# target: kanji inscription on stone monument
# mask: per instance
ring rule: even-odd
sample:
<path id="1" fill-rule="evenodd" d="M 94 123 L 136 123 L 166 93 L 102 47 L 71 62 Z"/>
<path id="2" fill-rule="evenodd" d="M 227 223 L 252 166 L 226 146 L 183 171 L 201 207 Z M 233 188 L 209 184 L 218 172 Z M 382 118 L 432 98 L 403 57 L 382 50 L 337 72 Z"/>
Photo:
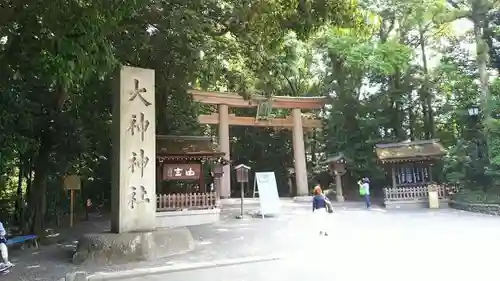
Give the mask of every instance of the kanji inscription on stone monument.
<path id="1" fill-rule="evenodd" d="M 145 177 L 144 176 L 144 170 L 149 162 L 149 157 L 145 156 L 145 153 L 143 149 L 140 149 L 139 152 L 140 153 L 132 152 L 132 157 L 130 161 L 130 169 L 133 174 L 136 170 L 137 167 L 139 169 L 141 174 L 141 178 Z"/>
<path id="2" fill-rule="evenodd" d="M 113 161 L 112 166 L 114 170 L 112 174 L 112 231 L 117 233 L 143 231 L 151 231 L 155 229 L 156 215 L 156 202 L 154 198 L 156 187 L 156 168 L 154 164 L 156 145 L 156 133 L 154 124 L 155 116 L 155 99 L 154 70 L 123 66 L 120 71 L 119 91 L 115 97 L 113 113 Z"/>
<path id="3" fill-rule="evenodd" d="M 147 93 L 147 92 L 146 88 L 139 88 L 139 81 L 138 79 L 134 79 L 134 86 L 135 84 L 134 90 L 130 93 L 131 97 L 130 97 L 129 101 L 134 101 L 136 97 L 140 97 L 139 98 L 143 103 L 145 106 L 149 106 L 153 104 L 152 103 L 145 99 L 143 95 L 143 93 Z"/>
<path id="4" fill-rule="evenodd" d="M 132 186 L 131 189 L 132 189 L 131 196 L 129 203 L 130 204 L 130 208 L 133 209 L 139 204 L 144 203 L 150 203 L 150 199 L 148 195 L 147 191 L 144 186 L 139 186 L 139 188 Z"/>
<path id="5" fill-rule="evenodd" d="M 133 136 L 137 133 L 141 133 L 141 141 L 144 141 L 145 134 L 150 124 L 150 122 L 149 121 L 145 119 L 145 115 L 141 112 L 138 119 L 136 114 L 133 114 L 131 120 L 129 128 L 127 129 L 131 134 Z"/>

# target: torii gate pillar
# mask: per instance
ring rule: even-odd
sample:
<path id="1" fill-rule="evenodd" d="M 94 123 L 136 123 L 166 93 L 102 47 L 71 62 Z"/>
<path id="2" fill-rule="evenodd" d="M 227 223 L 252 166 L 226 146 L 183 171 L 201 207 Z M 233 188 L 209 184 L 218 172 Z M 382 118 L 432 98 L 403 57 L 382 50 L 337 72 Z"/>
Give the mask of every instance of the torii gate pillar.
<path id="1" fill-rule="evenodd" d="M 225 153 L 226 159 L 230 160 L 230 147 L 229 124 L 229 110 L 228 105 L 224 104 L 220 104 L 218 109 L 219 123 L 218 134 L 219 132 L 219 143 L 221 152 Z M 230 165 L 225 165 L 223 168 L 223 175 L 221 179 L 221 184 L 219 192 L 221 198 L 230 198 L 231 194 L 231 172 Z"/>
<path id="2" fill-rule="evenodd" d="M 292 132 L 293 140 L 294 164 L 296 180 L 297 192 L 297 196 L 305 196 L 309 194 L 308 187 L 307 174 L 307 170 L 305 152 L 304 137 L 301 112 L 301 108 L 295 108 L 292 110 L 293 126 Z"/>
<path id="3" fill-rule="evenodd" d="M 218 105 L 218 114 L 204 115 L 200 115 L 198 119 L 201 124 L 207 124 L 218 125 L 219 133 L 219 144 L 221 151 L 225 153 L 226 159 L 230 161 L 230 143 L 229 126 L 278 127 L 292 129 L 293 137 L 294 162 L 297 190 L 298 196 L 309 195 L 308 185 L 306 160 L 304 140 L 304 132 L 303 128 L 322 128 L 322 121 L 302 117 L 301 109 L 314 110 L 323 108 L 327 101 L 327 97 L 305 97 L 273 96 L 271 101 L 268 97 L 260 95 L 253 95 L 250 100 L 245 99 L 240 95 L 236 93 L 207 92 L 196 90 L 190 90 L 189 92 L 194 100 L 203 104 Z M 274 118 L 263 120 L 256 117 L 249 117 L 229 115 L 229 107 L 242 108 L 256 108 L 259 112 L 259 107 L 263 102 L 272 101 L 271 108 L 288 109 L 292 109 L 292 118 Z M 229 198 L 231 194 L 231 170 L 229 166 L 224 166 L 223 174 L 219 190 L 220 197 L 225 198 Z"/>

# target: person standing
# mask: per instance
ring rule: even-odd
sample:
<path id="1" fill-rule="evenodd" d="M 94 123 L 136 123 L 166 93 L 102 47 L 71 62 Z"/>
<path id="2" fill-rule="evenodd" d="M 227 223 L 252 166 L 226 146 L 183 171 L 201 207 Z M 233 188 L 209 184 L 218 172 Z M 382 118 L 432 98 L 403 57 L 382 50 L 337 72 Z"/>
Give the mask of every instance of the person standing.
<path id="1" fill-rule="evenodd" d="M 314 223 L 319 231 L 320 236 L 321 235 L 328 236 L 328 234 L 326 230 L 326 215 L 328 214 L 327 209 L 327 200 L 326 196 L 323 195 L 321 187 L 318 184 L 314 189 L 313 206 L 312 210 L 314 215 Z"/>
<path id="2" fill-rule="evenodd" d="M 364 197 L 364 200 L 367 208 L 370 208 L 371 206 L 370 190 L 370 186 L 369 183 L 370 183 L 369 179 L 365 177 L 362 180 L 358 181 L 360 195 Z"/>
<path id="3" fill-rule="evenodd" d="M 6 234 L 7 236 L 6 231 L 2 223 L 1 221 L 0 224 L 0 251 L 3 262 L 3 266 L 6 267 L 10 267 L 14 265 L 9 261 L 8 256 L 8 249 L 6 243 L 7 243 Z"/>

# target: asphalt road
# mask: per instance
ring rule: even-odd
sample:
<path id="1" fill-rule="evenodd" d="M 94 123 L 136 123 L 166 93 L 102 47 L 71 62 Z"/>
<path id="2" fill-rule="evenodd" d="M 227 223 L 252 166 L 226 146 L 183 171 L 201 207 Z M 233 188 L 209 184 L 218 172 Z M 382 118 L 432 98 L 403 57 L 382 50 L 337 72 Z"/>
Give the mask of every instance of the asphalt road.
<path id="1" fill-rule="evenodd" d="M 208 253 L 226 254 L 225 259 L 235 258 L 228 252 L 238 252 L 238 245 L 248 253 L 251 248 L 255 249 L 254 255 L 281 257 L 278 260 L 229 266 L 215 266 L 211 268 L 137 277 L 121 280 L 126 281 L 191 281 L 195 280 L 212 281 L 295 281 L 327 279 L 332 280 L 382 280 L 387 281 L 416 280 L 493 280 L 498 278 L 498 267 L 497 254 L 500 250 L 500 218 L 461 212 L 455 210 L 386 212 L 382 210 L 351 210 L 344 212 L 339 212 L 329 217 L 332 233 L 327 237 L 320 237 L 313 229 L 312 222 L 307 214 L 295 216 L 286 220 L 280 219 L 249 223 L 247 229 L 243 224 L 219 226 L 219 230 L 227 229 L 227 231 L 213 232 L 220 234 L 207 237 L 207 241 L 221 239 L 229 241 L 228 248 L 220 248 L 221 243 L 213 243 L 219 248 L 212 248 L 210 243 L 204 245 L 209 249 L 194 262 L 212 262 L 218 258 Z M 242 236 L 239 243 L 234 243 L 232 236 L 237 238 L 242 233 L 251 233 L 252 229 L 257 229 L 256 237 Z"/>
<path id="2" fill-rule="evenodd" d="M 165 267 L 173 268 L 185 265 L 191 266 L 201 263 L 212 263 L 211 268 L 158 275 L 146 275 L 138 277 L 117 279 L 122 281 L 171 280 L 187 281 L 234 280 L 238 281 L 251 280 L 263 281 L 268 280 L 306 281 L 318 279 L 363 281 L 368 280 L 400 281 L 423 280 L 497 280 L 499 269 L 497 256 L 500 251 L 500 217 L 482 215 L 454 210 L 389 210 L 377 209 L 367 210 L 360 206 L 336 207 L 336 212 L 328 216 L 327 222 L 330 232 L 329 237 L 319 237 L 309 206 L 295 206 L 287 208 L 283 214 L 274 218 L 263 219 L 246 217 L 242 220 L 233 219 L 235 214 L 225 213 L 222 220 L 214 224 L 189 227 L 197 244 L 194 251 L 160 260 L 97 268 L 88 267 L 84 268 L 69 264 L 68 251 L 62 251 L 58 245 L 42 247 L 40 251 L 16 251 L 24 256 L 24 260 L 14 260 L 17 264 L 10 274 L 0 277 L 0 281 L 52 281 L 61 279 L 66 273 L 84 270 L 91 274 L 124 272 Z M 258 257 L 281 257 L 276 261 L 220 267 L 214 266 L 222 260 L 230 261 Z"/>
<path id="3" fill-rule="evenodd" d="M 440 259 L 429 259 L 422 257 L 417 260 L 400 257 L 387 260 L 372 254 L 365 256 L 361 255 L 355 260 L 347 259 L 343 262 L 324 260 L 320 261 L 310 256 L 305 256 L 301 259 L 296 257 L 282 259 L 274 261 L 261 262 L 211 268 L 155 275 L 150 275 L 120 280 L 125 281 L 191 281 L 195 280 L 212 281 L 286 281 L 323 280 L 345 280 L 349 281 L 370 280 L 398 281 L 405 280 L 417 281 L 427 280 L 431 281 L 438 280 L 494 280 L 498 275 L 496 268 L 492 267 L 478 270 L 470 264 L 455 265 L 450 268 L 450 261 L 447 261 L 445 255 Z M 365 266 L 366 262 L 371 263 Z"/>

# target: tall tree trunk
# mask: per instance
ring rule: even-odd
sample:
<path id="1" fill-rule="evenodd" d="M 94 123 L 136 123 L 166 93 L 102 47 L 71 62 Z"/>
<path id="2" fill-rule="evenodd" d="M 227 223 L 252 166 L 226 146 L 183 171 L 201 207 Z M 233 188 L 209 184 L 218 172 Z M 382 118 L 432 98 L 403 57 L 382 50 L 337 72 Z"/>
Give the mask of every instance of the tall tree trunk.
<path id="1" fill-rule="evenodd" d="M 481 106 L 483 115 L 485 120 L 488 120 L 491 116 L 492 109 L 491 106 L 491 99 L 489 89 L 489 76 L 487 71 L 488 55 L 488 46 L 483 38 L 484 36 L 482 22 L 482 20 L 486 21 L 486 18 L 478 18 L 478 14 L 474 15 L 473 14 L 474 32 L 476 47 L 477 58 L 476 59 L 478 67 L 479 76 L 480 80 L 481 100 Z M 488 158 L 491 162 L 492 157 L 496 157 L 490 154 L 492 151 L 496 151 L 497 148 L 492 147 L 492 143 L 490 139 L 491 136 L 488 130 L 485 131 L 486 137 L 485 139 L 487 144 L 488 150 Z"/>
<path id="2" fill-rule="evenodd" d="M 419 40 L 422 56 L 422 60 L 424 79 L 421 91 L 421 98 L 423 113 L 425 137 L 427 139 L 431 139 L 434 137 L 435 133 L 434 114 L 432 106 L 432 96 L 430 90 L 430 86 L 428 64 L 426 50 L 425 36 L 424 35 L 425 31 L 420 26 L 419 35 Z"/>
<path id="3" fill-rule="evenodd" d="M 407 136 L 406 132 L 404 129 L 404 119 L 405 115 L 404 110 L 404 104 L 402 98 L 406 90 L 405 83 L 402 83 L 402 79 L 405 77 L 401 71 L 401 69 L 397 69 L 394 75 L 391 75 L 388 80 L 388 84 L 389 94 L 391 97 L 393 112 L 392 128 L 394 129 L 394 136 L 397 141 L 401 141 L 406 140 Z M 399 43 L 403 45 L 407 45 L 406 39 L 407 35 L 407 30 L 399 30 Z"/>
<path id="4" fill-rule="evenodd" d="M 50 94 L 53 99 L 48 100 L 47 105 L 47 114 L 43 123 L 42 130 L 39 139 L 39 148 L 34 160 L 34 177 L 33 184 L 30 196 L 31 209 L 31 230 L 38 235 L 43 235 L 44 229 L 44 224 L 47 208 L 47 183 L 49 172 L 50 160 L 50 156 L 56 141 L 55 135 L 58 131 L 58 126 L 61 110 L 67 98 L 67 92 L 63 89 L 62 84 L 57 83 L 56 91 Z"/>
<path id="5" fill-rule="evenodd" d="M 46 205 L 47 182 L 49 170 L 50 159 L 50 155 L 53 145 L 53 141 L 50 129 L 48 125 L 41 134 L 39 150 L 34 161 L 34 174 L 35 174 L 33 182 L 32 190 L 30 190 L 31 216 L 30 216 L 32 224 L 31 231 L 38 235 L 42 235 L 44 230 L 44 221 L 46 213 Z"/>
<path id="6" fill-rule="evenodd" d="M 28 206 L 29 208 L 30 206 L 32 190 L 32 176 L 33 172 L 32 161 L 33 157 L 29 156 L 27 159 L 26 167 L 25 168 L 26 190 L 25 200 L 29 203 Z M 23 229 L 23 233 L 26 233 L 31 232 L 31 221 L 29 218 L 26 222 L 25 218 L 26 212 L 30 210 L 28 208 L 23 214 L 23 223 L 22 227 Z M 25 204 L 25 203 L 24 199 L 23 202 L 23 208 Z"/>
<path id="7" fill-rule="evenodd" d="M 410 106 L 408 106 L 408 110 L 409 128 L 409 136 L 410 140 L 415 140 L 416 138 L 415 130 L 416 120 L 415 115 L 413 112 L 413 106 L 410 105 L 413 104 L 413 98 L 412 91 L 409 91 L 408 94 L 408 99 Z"/>
<path id="8" fill-rule="evenodd" d="M 489 80 L 488 82 L 489 76 L 487 71 L 488 53 L 488 47 L 486 43 L 483 39 L 483 34 L 482 29 L 479 23 L 474 23 L 474 30 L 475 40 L 477 52 L 477 62 L 480 79 L 481 100 L 482 102 L 483 108 L 485 114 L 489 114 L 490 110 L 488 104 L 490 99 L 489 90 Z M 490 117 L 488 115 L 484 117 Z"/>
<path id="9" fill-rule="evenodd" d="M 391 126 L 393 130 L 393 135 L 396 141 L 402 141 L 406 139 L 406 135 L 404 131 L 403 125 L 404 121 L 403 118 L 404 114 L 403 110 L 403 104 L 401 100 L 400 78 L 400 74 L 399 69 L 394 75 L 390 76 L 388 80 L 389 84 L 388 86 L 392 111 L 392 115 L 393 117 L 391 121 Z"/>
<path id="10" fill-rule="evenodd" d="M 19 156 L 18 175 L 17 197 L 17 198 L 15 206 L 16 219 L 19 226 L 22 228 L 23 216 L 24 209 L 23 198 L 23 193 L 22 186 L 23 188 L 24 170 L 24 166 L 25 166 L 23 154 Z"/>
<path id="11" fill-rule="evenodd" d="M 317 150 L 317 130 L 315 129 L 313 129 L 311 141 L 311 161 L 313 165 L 313 167 L 316 167 L 317 163 L 317 156 L 316 158 Z"/>

